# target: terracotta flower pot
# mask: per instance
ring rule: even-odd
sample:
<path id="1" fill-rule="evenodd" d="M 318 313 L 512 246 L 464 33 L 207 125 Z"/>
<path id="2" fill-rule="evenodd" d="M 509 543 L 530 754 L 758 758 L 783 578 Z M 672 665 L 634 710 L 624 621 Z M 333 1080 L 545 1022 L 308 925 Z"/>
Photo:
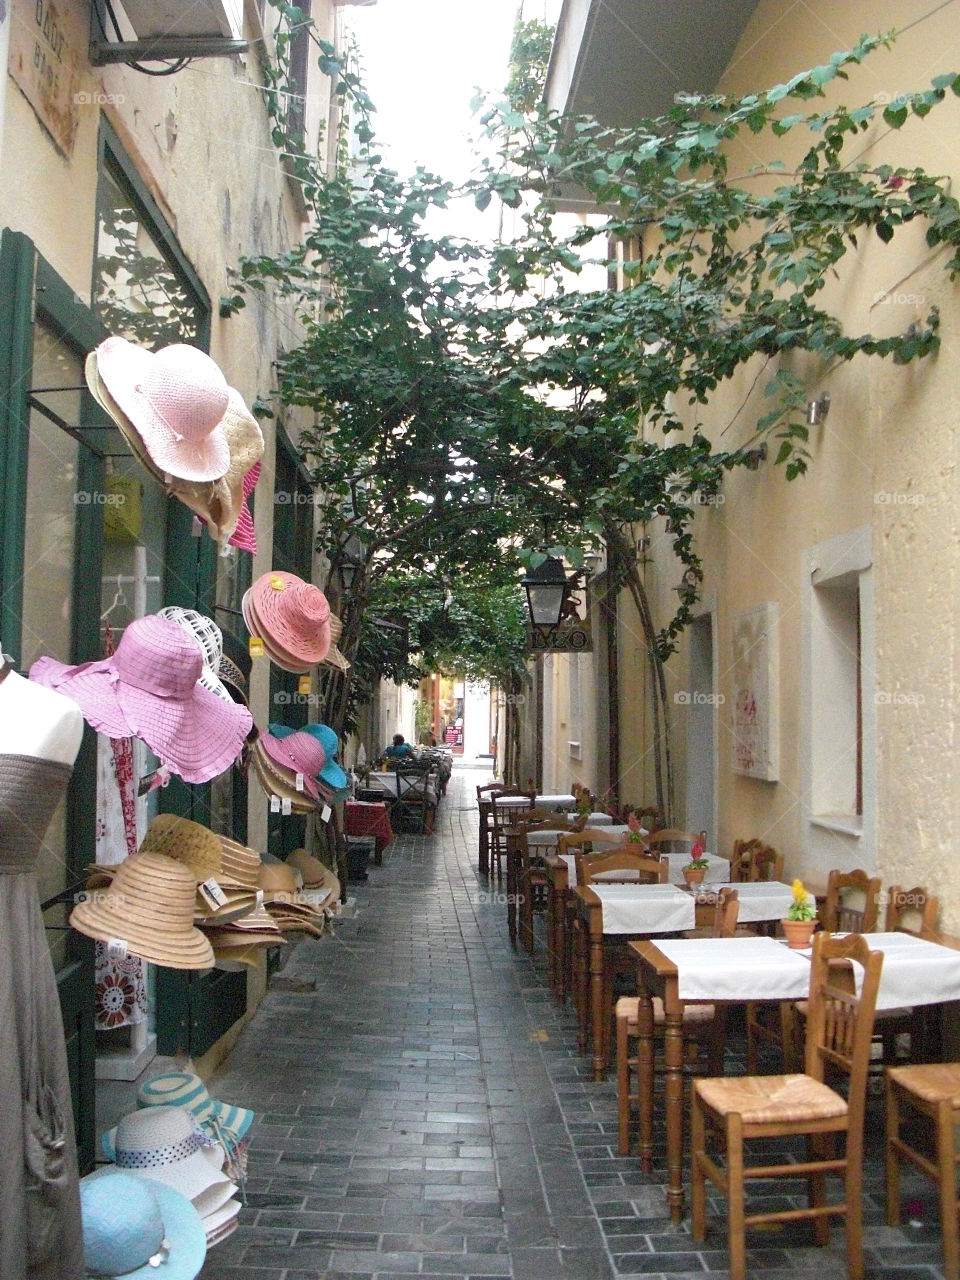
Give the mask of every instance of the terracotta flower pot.
<path id="1" fill-rule="evenodd" d="M 689 870 L 685 868 L 682 871 L 687 887 L 695 887 L 701 885 L 704 879 L 706 873 L 706 869 L 699 869 Z"/>
<path id="2" fill-rule="evenodd" d="M 783 918 L 781 924 L 789 949 L 805 949 L 810 947 L 813 933 L 817 925 L 817 920 L 802 921 Z"/>

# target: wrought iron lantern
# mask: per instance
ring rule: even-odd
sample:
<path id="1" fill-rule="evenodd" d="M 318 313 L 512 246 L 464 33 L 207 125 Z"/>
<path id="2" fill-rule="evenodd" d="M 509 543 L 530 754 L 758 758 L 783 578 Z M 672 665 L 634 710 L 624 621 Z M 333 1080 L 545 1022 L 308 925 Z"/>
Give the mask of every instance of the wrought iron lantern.
<path id="1" fill-rule="evenodd" d="M 534 627 L 543 628 L 555 627 L 563 616 L 565 603 L 571 589 L 571 584 L 567 577 L 561 560 L 555 557 L 549 557 L 537 567 L 529 570 L 522 582 L 526 592 L 530 618 Z"/>

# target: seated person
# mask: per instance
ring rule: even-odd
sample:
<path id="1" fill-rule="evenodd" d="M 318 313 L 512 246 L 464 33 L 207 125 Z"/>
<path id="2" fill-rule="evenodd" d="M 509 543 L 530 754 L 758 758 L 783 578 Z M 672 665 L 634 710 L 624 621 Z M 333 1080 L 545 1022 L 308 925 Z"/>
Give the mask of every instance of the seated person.
<path id="1" fill-rule="evenodd" d="M 387 747 L 384 754 L 388 760 L 395 760 L 414 755 L 413 749 L 405 740 L 403 734 L 394 734 L 392 745 Z"/>

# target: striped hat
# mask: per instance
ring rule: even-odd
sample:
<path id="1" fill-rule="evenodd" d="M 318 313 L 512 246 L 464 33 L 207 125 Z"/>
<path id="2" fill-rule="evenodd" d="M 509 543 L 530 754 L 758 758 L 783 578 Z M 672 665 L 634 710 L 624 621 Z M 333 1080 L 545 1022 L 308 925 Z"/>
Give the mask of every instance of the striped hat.
<path id="1" fill-rule="evenodd" d="M 254 1119 L 255 1112 L 212 1099 L 201 1079 L 195 1073 L 170 1071 L 153 1077 L 140 1086 L 137 1099 L 140 1108 L 162 1105 L 184 1107 L 192 1113 L 209 1136 L 219 1139 L 225 1136 L 231 1146 L 236 1146 L 244 1138 Z"/>

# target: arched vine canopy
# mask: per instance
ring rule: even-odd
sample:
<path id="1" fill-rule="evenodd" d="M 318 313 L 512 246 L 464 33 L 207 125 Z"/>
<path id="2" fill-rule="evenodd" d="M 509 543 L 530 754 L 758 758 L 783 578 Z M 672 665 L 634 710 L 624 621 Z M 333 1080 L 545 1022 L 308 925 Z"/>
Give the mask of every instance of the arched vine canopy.
<path id="1" fill-rule="evenodd" d="M 295 311 L 303 341 L 281 357 L 276 398 L 316 415 L 301 444 L 325 506 L 323 540 L 334 570 L 351 533 L 362 537 L 367 561 L 345 610 L 348 646 L 355 652 L 367 619 L 404 605 L 404 584 L 441 583 L 452 598 L 517 589 L 518 566 L 551 545 L 577 567 L 584 549 L 605 541 L 612 578 L 631 592 L 664 705 L 662 666 L 689 618 L 700 575 L 693 520 L 697 504 L 717 493 L 727 470 L 755 462 L 757 444 L 768 442 L 770 463 L 792 481 L 811 465 L 798 354 L 825 369 L 858 358 L 918 361 L 938 351 L 937 310 L 896 337 L 848 331 L 823 301 L 825 286 L 866 236 L 887 245 L 904 225 L 921 219 L 930 251 L 952 279 L 960 265 L 960 209 L 945 180 L 913 167 L 856 159 L 865 135 L 926 116 L 960 87 L 957 74 L 943 75 L 893 104 L 827 105 L 823 86 L 851 76 L 866 56 L 881 57 L 892 36 L 870 37 L 780 84 L 738 97 L 692 94 L 680 97 L 666 114 L 625 129 L 547 112 L 541 96 L 551 32 L 538 24 L 519 24 L 507 97 L 480 105 L 481 142 L 474 177 L 459 186 L 421 169 L 406 177 L 389 170 L 377 151 L 373 109 L 354 61 L 316 39 L 319 67 L 333 78 L 340 106 L 339 161 L 332 172 L 289 142 L 286 114 L 291 31 L 307 20 L 297 7 L 275 0 L 280 25 L 267 95 L 277 141 L 302 189 L 311 217 L 302 243 L 277 256 L 242 260 L 225 313 L 259 289 L 280 296 Z M 688 588 L 673 617 L 652 617 L 634 533 L 664 515 Z M 482 244 L 437 231 L 436 212 L 463 198 L 511 212 L 512 232 Z M 737 141 L 799 133 L 804 137 L 798 162 L 730 173 Z M 740 371 L 768 394 L 740 405 L 736 448 L 723 446 L 728 425 L 711 410 L 711 393 Z M 640 245 L 620 291 L 586 286 L 590 270 L 611 265 L 611 244 L 632 241 Z M 599 210 L 587 223 L 556 214 L 560 197 L 572 190 Z M 661 705 L 658 781 L 670 788 L 665 706 Z M 516 668 L 517 644 L 491 647 L 491 664 Z M 341 720 L 350 701 L 341 689 Z"/>

